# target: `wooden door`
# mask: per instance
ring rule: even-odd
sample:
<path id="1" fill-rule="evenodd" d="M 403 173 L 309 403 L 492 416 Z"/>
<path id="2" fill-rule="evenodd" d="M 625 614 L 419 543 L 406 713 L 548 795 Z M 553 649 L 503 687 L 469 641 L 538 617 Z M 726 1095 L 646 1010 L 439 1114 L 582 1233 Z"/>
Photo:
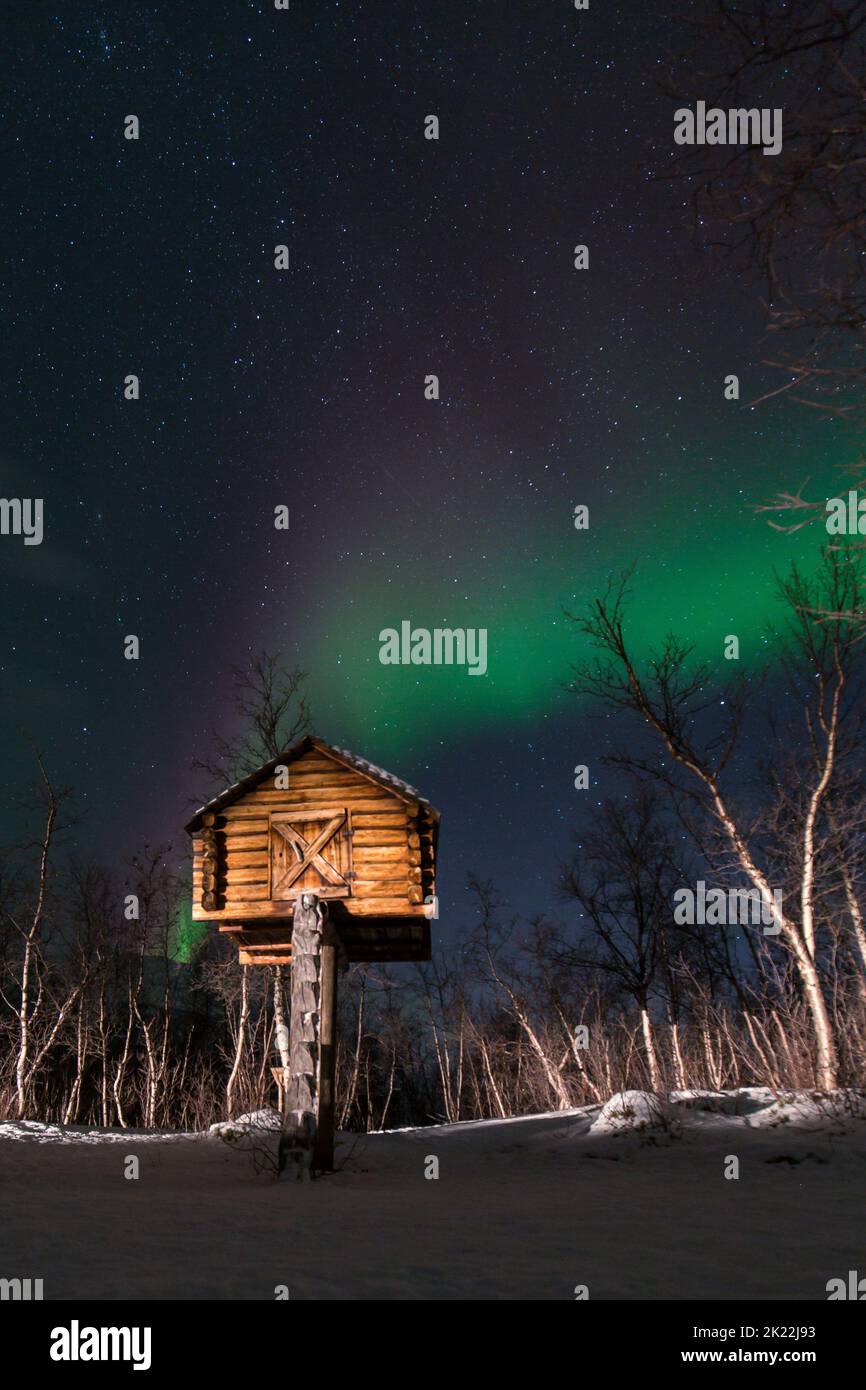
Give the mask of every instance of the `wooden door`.
<path id="1" fill-rule="evenodd" d="M 326 899 L 351 896 L 352 866 L 352 851 L 350 813 L 346 808 L 314 812 L 273 813 L 270 818 L 270 899 L 279 901 L 294 900 L 301 892 L 312 892 Z"/>

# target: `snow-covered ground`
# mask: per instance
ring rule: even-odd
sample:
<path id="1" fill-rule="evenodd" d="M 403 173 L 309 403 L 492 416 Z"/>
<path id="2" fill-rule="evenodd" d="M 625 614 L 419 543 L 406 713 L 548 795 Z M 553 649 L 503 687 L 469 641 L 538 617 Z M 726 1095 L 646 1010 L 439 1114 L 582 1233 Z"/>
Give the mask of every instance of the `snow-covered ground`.
<path id="1" fill-rule="evenodd" d="M 826 1281 L 854 1269 L 866 1276 L 866 1125 L 851 1098 L 831 1104 L 805 1096 L 781 1098 L 755 1087 L 735 1094 L 677 1093 L 662 1105 L 636 1092 L 615 1098 L 603 1108 L 339 1138 L 336 1173 L 313 1183 L 275 1182 L 255 1159 L 255 1150 L 275 1148 L 274 1118 L 259 1112 L 254 1140 L 243 1122 L 233 1121 L 231 1137 L 89 1130 L 30 1124 L 0 1124 L 0 1277 L 42 1278 L 46 1299 L 273 1299 L 279 1285 L 301 1299 L 573 1299 L 576 1286 L 587 1285 L 590 1299 L 826 1299 Z"/>

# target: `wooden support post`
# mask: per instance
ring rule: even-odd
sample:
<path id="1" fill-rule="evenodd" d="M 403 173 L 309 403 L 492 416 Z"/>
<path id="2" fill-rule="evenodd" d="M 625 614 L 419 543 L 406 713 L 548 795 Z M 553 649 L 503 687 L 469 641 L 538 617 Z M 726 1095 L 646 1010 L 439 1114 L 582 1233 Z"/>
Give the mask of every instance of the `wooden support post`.
<path id="1" fill-rule="evenodd" d="M 327 905 L 312 894 L 302 893 L 296 900 L 293 917 L 289 1062 L 279 1152 L 279 1172 L 289 1165 L 296 1178 L 310 1177 L 312 1170 L 332 1171 L 334 1158 L 337 974 L 338 961 L 345 966 L 345 951 L 338 935 L 326 916 Z"/>
<path id="2" fill-rule="evenodd" d="M 272 1066 L 270 1069 L 273 1080 L 277 1088 L 278 1096 L 278 1103 L 281 1114 L 285 1115 L 285 1094 L 284 1077 L 285 1073 L 283 1067 L 276 1067 Z"/>
<path id="3" fill-rule="evenodd" d="M 322 935 L 324 911 L 315 894 L 301 893 L 295 902 L 293 918 L 290 1029 L 290 1062 L 278 1162 L 280 1173 L 288 1163 L 295 1178 L 302 1179 L 310 1177 L 315 1149 L 319 1068 L 319 993 Z"/>
<path id="4" fill-rule="evenodd" d="M 318 1105 L 318 1122 L 316 1135 L 315 1166 L 319 1171 L 332 1171 L 334 1163 L 337 984 L 337 945 L 332 927 L 324 935 L 321 951 L 320 1000 L 320 1059 Z"/>

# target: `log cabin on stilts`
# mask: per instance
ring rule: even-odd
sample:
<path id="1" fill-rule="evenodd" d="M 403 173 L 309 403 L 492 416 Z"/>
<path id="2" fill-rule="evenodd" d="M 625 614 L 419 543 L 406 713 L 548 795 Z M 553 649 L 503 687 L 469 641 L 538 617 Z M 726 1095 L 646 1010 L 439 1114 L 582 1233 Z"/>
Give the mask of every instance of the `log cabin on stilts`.
<path id="1" fill-rule="evenodd" d="M 279 1168 L 289 1164 L 297 1177 L 333 1168 L 337 971 L 353 962 L 430 960 L 430 919 L 436 915 L 435 879 L 439 813 L 409 784 L 358 756 L 311 735 L 199 808 L 186 828 L 193 840 L 193 920 L 212 922 L 236 942 L 242 965 L 291 965 L 290 1071 L 285 1089 Z"/>

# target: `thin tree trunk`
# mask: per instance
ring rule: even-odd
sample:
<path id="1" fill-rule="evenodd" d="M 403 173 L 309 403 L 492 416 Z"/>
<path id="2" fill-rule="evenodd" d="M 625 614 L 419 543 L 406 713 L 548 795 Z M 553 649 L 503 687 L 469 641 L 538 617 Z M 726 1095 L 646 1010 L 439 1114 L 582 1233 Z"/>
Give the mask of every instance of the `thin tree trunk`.
<path id="1" fill-rule="evenodd" d="M 651 1090 L 656 1093 L 660 1093 L 662 1089 L 662 1083 L 655 1042 L 654 1032 L 648 1008 L 643 1004 L 640 1008 L 641 1025 L 650 1078 Z"/>
<path id="2" fill-rule="evenodd" d="M 113 1083 L 113 1092 L 118 1121 L 121 1127 L 127 1128 L 122 1098 L 122 1093 L 129 1056 L 134 1019 L 134 1013 L 132 993 L 132 982 L 130 978 L 128 989 L 128 1009 L 127 1026 L 123 1051 L 117 1066 Z"/>
<path id="3" fill-rule="evenodd" d="M 357 1028 L 352 1070 L 351 1076 L 346 1088 L 346 1093 L 340 1117 L 339 1128 L 344 1129 L 347 1122 L 357 1095 L 360 1067 L 366 987 L 366 976 L 362 974 L 361 978 L 357 1019 Z"/>
<path id="4" fill-rule="evenodd" d="M 818 1072 L 818 1084 L 823 1090 L 834 1090 L 837 1085 L 838 1063 L 834 1037 L 819 975 L 813 957 L 799 928 L 778 906 L 765 875 L 757 868 L 747 847 L 713 780 L 708 780 L 717 816 L 745 874 L 772 912 L 773 921 L 792 953 L 812 1019 L 817 1048 Z"/>
<path id="5" fill-rule="evenodd" d="M 478 1036 L 482 1059 L 490 1088 L 493 1094 L 500 1117 L 505 1118 L 507 1113 L 500 1090 L 495 1080 L 486 1043 L 483 1036 L 479 1031 Z"/>
<path id="6" fill-rule="evenodd" d="M 676 1090 L 686 1090 L 685 1068 L 680 1043 L 680 1034 L 678 1022 L 671 1022 L 671 1045 L 674 1064 L 674 1075 Z"/>
<path id="7" fill-rule="evenodd" d="M 19 1041 L 16 1073 L 17 1114 L 19 1119 L 23 1119 L 26 1111 L 26 1079 L 28 1070 L 31 1029 L 31 976 L 34 960 L 35 945 L 41 926 L 46 900 L 48 864 L 49 855 L 57 812 L 57 800 L 40 759 L 39 764 L 47 794 L 47 811 L 45 828 L 41 846 L 37 900 L 30 926 L 26 934 L 22 964 L 19 1018 Z"/>
<path id="8" fill-rule="evenodd" d="M 289 1029 L 286 1021 L 283 996 L 283 974 L 281 966 L 274 968 L 273 997 L 276 1047 L 280 1057 L 282 1077 L 281 1086 L 281 1096 L 284 1111 L 288 1085 L 290 1062 L 290 1044 Z"/>
<path id="9" fill-rule="evenodd" d="M 834 768 L 839 705 L 844 680 L 838 675 L 831 704 L 830 718 L 826 726 L 826 747 L 823 767 L 818 780 L 810 795 L 803 830 L 803 863 L 801 883 L 801 921 L 804 944 L 811 959 L 815 960 L 814 889 L 815 865 L 815 830 L 820 807 L 830 782 Z"/>
<path id="10" fill-rule="evenodd" d="M 69 1125 L 77 1120 L 85 1058 L 85 1001 L 83 995 L 79 1001 L 76 1035 L 76 1074 L 70 1094 L 69 1100 L 64 1114 L 63 1123 Z"/>
<path id="11" fill-rule="evenodd" d="M 836 1089 L 838 1074 L 838 1061 L 831 1023 L 810 945 L 800 928 L 778 906 L 765 876 L 758 868 L 740 831 L 722 796 L 716 777 L 691 750 L 676 741 L 671 730 L 648 700 L 623 643 L 621 630 L 597 602 L 601 621 L 612 641 L 612 647 L 623 664 L 635 706 L 645 720 L 658 734 L 671 756 L 702 783 L 708 794 L 716 817 L 745 876 L 771 910 L 773 921 L 792 953 L 812 1019 L 817 1051 L 819 1085 L 826 1090 Z"/>
<path id="12" fill-rule="evenodd" d="M 231 1119 L 235 1086 L 244 1050 L 249 1016 L 248 966 L 242 966 L 241 1005 L 238 1026 L 236 1048 L 231 1071 L 226 1084 L 226 1118 Z"/>

